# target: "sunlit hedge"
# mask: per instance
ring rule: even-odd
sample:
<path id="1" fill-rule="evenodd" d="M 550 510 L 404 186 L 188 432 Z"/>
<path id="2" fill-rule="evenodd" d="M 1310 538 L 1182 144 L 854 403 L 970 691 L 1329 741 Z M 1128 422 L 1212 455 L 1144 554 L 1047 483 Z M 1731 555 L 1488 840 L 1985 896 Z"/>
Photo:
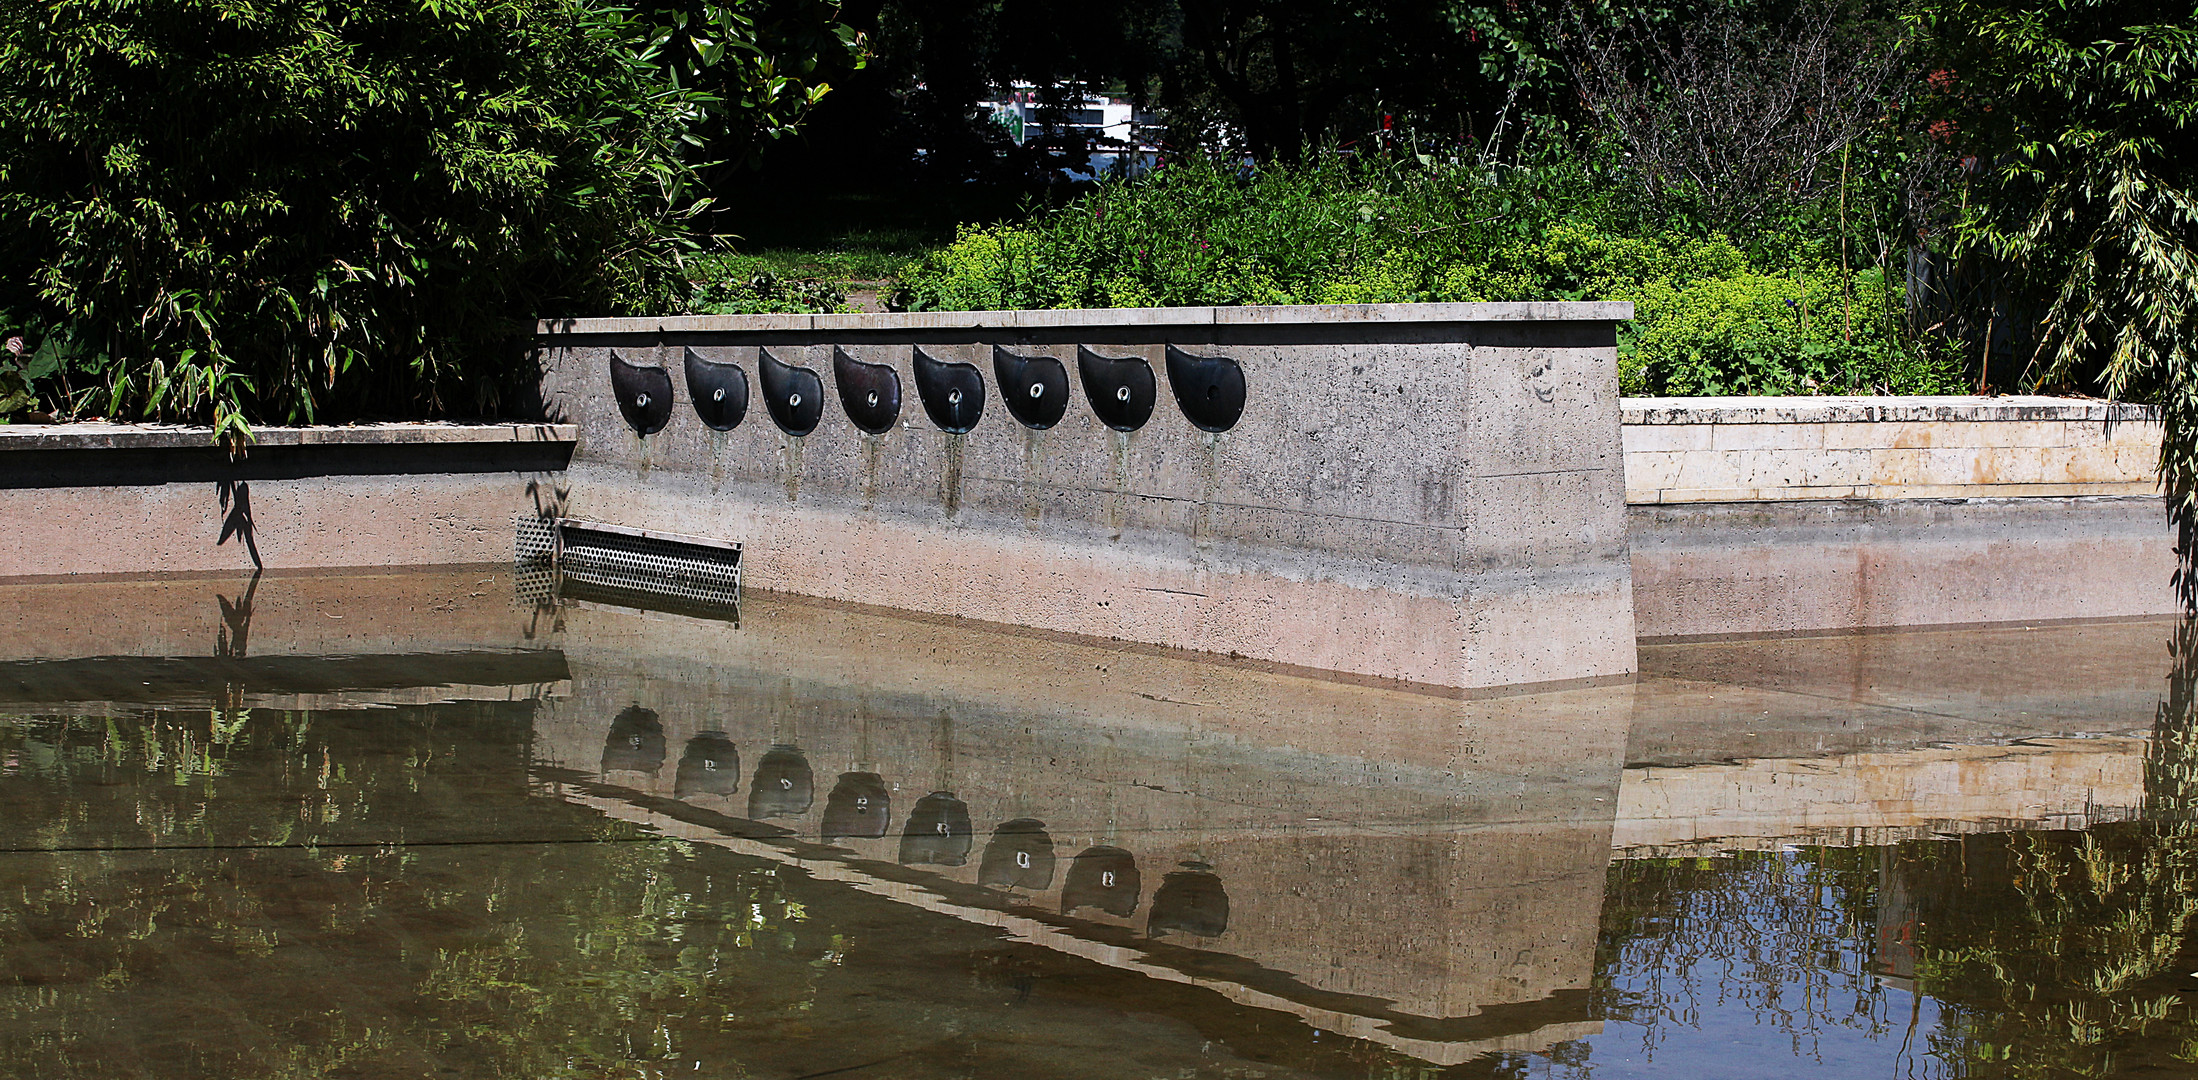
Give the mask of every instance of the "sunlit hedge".
<path id="1" fill-rule="evenodd" d="M 1637 316 L 1620 334 L 1621 389 L 1634 394 L 1958 393 L 1964 381 L 1959 364 L 1901 333 L 1899 288 L 1877 269 L 1841 270 L 1835 243 L 1795 232 L 1747 239 L 1646 230 L 1576 165 L 1505 168 L 1415 160 L 1368 163 L 1332 159 L 1306 167 L 1245 172 L 1201 160 L 1172 165 L 1145 181 L 1108 183 L 1069 205 L 1019 224 L 963 228 L 955 243 L 910 266 L 902 280 L 909 306 L 921 310 L 1532 300 L 1631 300 Z"/>

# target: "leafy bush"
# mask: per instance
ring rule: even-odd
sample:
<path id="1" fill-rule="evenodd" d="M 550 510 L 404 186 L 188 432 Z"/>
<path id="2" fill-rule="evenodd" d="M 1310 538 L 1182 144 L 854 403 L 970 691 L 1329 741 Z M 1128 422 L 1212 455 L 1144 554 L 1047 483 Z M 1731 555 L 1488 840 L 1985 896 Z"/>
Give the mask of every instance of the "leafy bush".
<path id="1" fill-rule="evenodd" d="M 1107 182 L 1079 201 L 1021 224 L 964 228 L 953 244 L 911 265 L 903 276 L 910 305 L 918 310 L 1506 300 L 1632 300 L 1637 318 L 1620 335 L 1621 386 L 1633 394 L 1947 393 L 1964 388 L 1960 365 L 1899 334 L 1899 290 L 1877 268 L 1846 274 L 1814 244 L 1792 234 L 1756 236 L 1752 251 L 1723 236 L 1646 232 L 1637 216 L 1576 160 L 1507 168 L 1431 160 L 1352 162 L 1332 157 L 1300 168 L 1271 168 L 1248 176 L 1206 160 L 1177 163 L 1144 182 Z"/>
<path id="2" fill-rule="evenodd" d="M 75 0 L 0 5 L 0 335 L 21 335 L 27 347 L 0 360 L 0 408 L 22 408 L 27 387 L 53 411 L 214 422 L 223 436 L 243 435 L 245 420 L 308 422 L 366 415 L 491 414 L 527 389 L 523 355 L 536 317 L 661 310 L 683 293 L 681 206 L 689 202 L 683 140 L 713 99 L 679 87 L 649 43 L 661 33 L 598 0 L 460 0 L 391 4 L 368 0 Z M 802 109 L 815 95 L 804 91 L 765 108 Z"/>

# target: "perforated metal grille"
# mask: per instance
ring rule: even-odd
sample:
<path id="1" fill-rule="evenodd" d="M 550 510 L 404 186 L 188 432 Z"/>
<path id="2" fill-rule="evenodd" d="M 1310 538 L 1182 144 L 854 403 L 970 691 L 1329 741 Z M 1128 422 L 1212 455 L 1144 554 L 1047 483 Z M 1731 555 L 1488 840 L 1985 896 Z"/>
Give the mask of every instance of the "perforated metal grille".
<path id="1" fill-rule="evenodd" d="M 556 527 L 553 520 L 521 515 L 516 521 L 516 536 L 514 574 L 516 600 L 523 607 L 538 607 L 554 605 L 556 600 L 556 582 L 553 562 L 556 546 Z"/>
<path id="2" fill-rule="evenodd" d="M 556 547 L 557 528 L 555 520 L 521 515 L 516 521 L 515 565 L 520 568 L 547 565 L 553 558 Z"/>
<path id="3" fill-rule="evenodd" d="M 723 618 L 737 615 L 741 575 L 739 545 L 704 541 L 695 543 L 600 523 L 521 517 L 516 522 L 515 563 L 520 603 L 540 604 L 568 598 Z"/>
<path id="4" fill-rule="evenodd" d="M 739 550 L 714 548 L 663 539 L 600 531 L 569 523 L 560 526 L 561 549 L 556 561 L 561 574 L 567 581 L 640 592 L 710 605 L 737 606 L 739 598 L 740 573 Z"/>

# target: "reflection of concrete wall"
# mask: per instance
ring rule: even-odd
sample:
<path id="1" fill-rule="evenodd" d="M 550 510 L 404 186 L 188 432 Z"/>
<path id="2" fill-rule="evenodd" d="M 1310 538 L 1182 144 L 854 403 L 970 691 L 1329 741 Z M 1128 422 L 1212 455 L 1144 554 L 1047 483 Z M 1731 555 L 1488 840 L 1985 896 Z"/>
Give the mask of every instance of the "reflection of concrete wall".
<path id="1" fill-rule="evenodd" d="M 1612 324 L 1624 304 L 1464 304 L 1349 307 L 602 319 L 545 325 L 545 399 L 580 429 L 568 513 L 581 518 L 744 541 L 750 586 L 1452 686 L 1484 686 L 1617 674 L 1633 669 Z M 1241 422 L 1219 436 L 1195 429 L 1172 398 L 1162 350 L 1167 343 L 1239 363 L 1249 390 Z M 1147 425 L 1127 435 L 1102 426 L 1086 403 L 1076 359 L 1079 345 L 1152 363 L 1160 397 Z M 993 345 L 1063 359 L 1071 382 L 1066 419 L 1048 431 L 1027 430 L 1007 412 L 993 373 Z M 918 402 L 912 347 L 976 366 L 987 383 L 985 416 L 966 436 L 937 431 Z M 872 437 L 851 426 L 833 390 L 833 350 L 897 370 L 904 398 L 897 427 Z M 708 430 L 687 403 L 682 358 L 688 346 L 747 369 L 753 400 L 747 420 L 727 434 Z M 764 413 L 757 348 L 819 373 L 829 400 L 813 435 L 784 436 Z M 633 362 L 670 369 L 677 404 L 664 431 L 640 440 L 621 418 L 609 383 L 610 350 Z"/>
<path id="2" fill-rule="evenodd" d="M 558 640 L 573 668 L 571 696 L 546 702 L 538 715 L 534 757 L 549 765 L 597 776 L 612 718 L 632 704 L 656 711 L 664 727 L 664 762 L 654 775 L 621 769 L 604 777 L 616 787 L 670 797 L 682 746 L 701 730 L 724 730 L 741 753 L 742 790 L 687 800 L 704 809 L 744 818 L 755 764 L 774 741 L 801 745 L 815 774 L 815 803 L 807 814 L 767 822 L 815 842 L 827 794 L 840 771 L 878 771 L 892 787 L 891 833 L 880 840 L 838 840 L 846 859 L 895 863 L 907 814 L 919 797 L 944 786 L 968 804 L 976 830 L 966 865 L 923 867 L 942 881 L 972 885 L 994 825 L 1019 816 L 1043 820 L 1061 860 L 1049 889 L 1002 895 L 1010 906 L 1058 915 L 1069 858 L 1093 844 L 1113 843 L 1133 853 L 1143 883 L 1137 910 L 1123 919 L 1087 907 L 1074 913 L 1076 924 L 1145 934 L 1154 890 L 1186 861 L 1210 865 L 1229 891 L 1229 927 L 1213 939 L 1167 932 L 1161 943 L 1257 965 L 1245 984 L 1311 1008 L 1442 1021 L 1588 987 L 1631 686 L 1475 701 L 1363 687 L 970 627 L 931 625 L 800 603 L 778 603 L 737 630 L 596 611 L 574 611 Z M 1494 1029 L 1457 1042 L 1524 1034 Z M 1556 1021 L 1537 1013 L 1529 1032 Z"/>
<path id="3" fill-rule="evenodd" d="M 2142 736 L 2152 731 L 2172 661 L 2173 620 L 2113 622 L 1819 635 L 1643 645 L 1644 678 L 1636 693 L 1637 710 L 1629 737 L 1628 766 L 1713 764 L 1743 758 L 1806 758 L 1951 744 L 2000 744 L 2027 739 L 2108 734 Z"/>
<path id="4" fill-rule="evenodd" d="M 1613 847 L 1632 854 L 1668 854 L 1699 844 L 1710 850 L 1777 842 L 1881 844 L 1912 836 L 2011 828 L 2076 828 L 2137 816 L 2143 801 L 2146 742 L 2140 738 L 2045 739 L 2007 746 L 1962 746 L 1828 757 L 1627 769 L 1621 784 Z"/>
<path id="5" fill-rule="evenodd" d="M 528 648 L 532 613 L 513 608 L 511 575 L 500 568 L 386 573 L 265 573 L 255 581 L 249 571 L 125 580 L 0 581 L 0 660 L 103 656 L 348 655 Z"/>

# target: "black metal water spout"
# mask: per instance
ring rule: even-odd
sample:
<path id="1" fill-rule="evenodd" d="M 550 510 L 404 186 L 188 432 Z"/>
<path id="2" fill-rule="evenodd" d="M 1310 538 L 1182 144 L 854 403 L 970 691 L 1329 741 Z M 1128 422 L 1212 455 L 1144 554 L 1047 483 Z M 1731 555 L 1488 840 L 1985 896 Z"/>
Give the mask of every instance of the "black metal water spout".
<path id="1" fill-rule="evenodd" d="M 856 360 L 836 345 L 833 350 L 835 381 L 846 415 L 860 430 L 873 435 L 883 434 L 894 426 L 900 413 L 902 392 L 898 373 L 890 366 Z"/>
<path id="2" fill-rule="evenodd" d="M 913 367 L 919 397 L 931 421 L 941 430 L 951 434 L 967 433 L 974 428 L 982 416 L 985 390 L 981 373 L 971 364 L 937 360 L 919 347 L 914 348 Z"/>
<path id="3" fill-rule="evenodd" d="M 1021 357 L 995 344 L 993 351 L 995 373 L 1003 399 L 1012 415 L 1025 426 L 1034 430 L 1046 430 L 1060 422 L 1067 406 L 1069 385 L 1065 367 L 1058 359 L 1045 356 Z"/>
<path id="4" fill-rule="evenodd" d="M 610 376 L 614 394 L 623 418 L 637 434 L 645 437 L 663 429 L 671 416 L 673 390 L 670 374 L 663 368 L 632 365 L 612 350 L 609 354 Z"/>
<path id="5" fill-rule="evenodd" d="M 765 350 L 759 350 L 759 382 L 764 393 L 767 410 L 777 425 L 788 434 L 798 437 L 806 436 L 813 431 L 821 419 L 823 390 L 821 377 L 814 370 L 784 363 Z"/>
<path id="6" fill-rule="evenodd" d="M 728 431 L 737 427 L 745 417 L 749 401 L 749 388 L 746 373 L 735 363 L 707 360 L 690 346 L 684 350 L 685 377 L 691 402 L 699 418 L 713 430 Z"/>
<path id="7" fill-rule="evenodd" d="M 1165 358 L 1171 389 L 1185 417 L 1201 430 L 1218 433 L 1232 429 L 1241 417 L 1246 401 L 1246 381 L 1240 366 L 1230 358 L 1194 356 L 1168 344 L 1165 348 Z"/>
<path id="8" fill-rule="evenodd" d="M 1126 432 L 1138 430 L 1149 420 L 1156 401 L 1156 380 L 1150 364 L 1138 357 L 1117 358 L 1103 357 L 1084 346 L 1078 345 L 1079 376 L 1093 411 L 1107 427 Z"/>

